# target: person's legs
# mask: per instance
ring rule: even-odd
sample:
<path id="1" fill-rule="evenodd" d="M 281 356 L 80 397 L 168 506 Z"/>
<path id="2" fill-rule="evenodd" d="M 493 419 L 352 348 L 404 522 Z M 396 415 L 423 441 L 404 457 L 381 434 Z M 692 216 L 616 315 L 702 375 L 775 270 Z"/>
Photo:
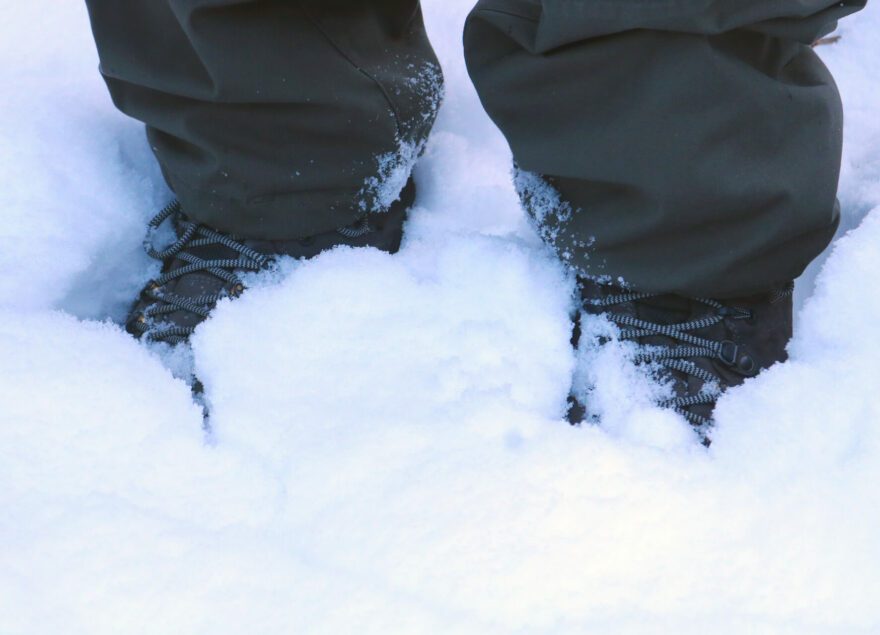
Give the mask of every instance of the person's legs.
<path id="1" fill-rule="evenodd" d="M 866 0 L 676 0 L 657 2 L 634 0 L 480 0 L 469 18 L 464 37 L 468 67 L 485 108 L 507 137 L 522 175 L 518 182 L 527 208 L 538 220 L 543 234 L 567 262 L 586 275 L 622 280 L 641 291 L 732 297 L 763 291 L 795 278 L 829 243 L 839 219 L 835 200 L 840 160 L 842 117 L 837 87 L 809 44 L 834 28 L 837 19 L 862 7 Z M 549 181 L 561 198 L 555 205 L 552 191 L 540 186 Z"/>
<path id="2" fill-rule="evenodd" d="M 507 138 L 518 166 L 517 185 L 525 207 L 544 238 L 579 275 L 584 313 L 609 319 L 620 328 L 620 338 L 641 344 L 635 361 L 646 364 L 673 388 L 660 404 L 676 410 L 696 425 L 709 424 L 714 403 L 724 389 L 785 358 L 785 346 L 791 335 L 791 281 L 827 246 L 839 222 L 836 195 L 841 156 L 842 110 L 834 82 L 810 44 L 834 28 L 837 19 L 861 8 L 866 0 L 491 0 L 480 0 L 468 19 L 464 39 L 468 67 L 485 108 Z M 589 403 L 589 386 L 574 385 L 570 420 L 578 423 Z"/>
<path id="3" fill-rule="evenodd" d="M 162 275 L 144 288 L 125 326 L 134 335 L 173 344 L 184 342 L 222 297 L 236 296 L 244 289 L 239 273 L 264 268 L 277 253 L 304 259 L 337 245 L 372 246 L 394 253 L 400 244 L 403 222 L 415 195 L 409 172 L 423 147 L 440 105 L 442 73 L 426 36 L 418 0 L 150 0 L 145 2 L 87 0 L 103 74 L 117 107 L 146 124 L 150 143 L 169 185 L 179 198 L 150 224 L 153 229 L 170 218 L 179 238 L 170 248 L 149 252 L 163 263 Z"/>
<path id="4" fill-rule="evenodd" d="M 190 218 L 211 227 L 251 238 L 296 239 L 350 224 L 364 212 L 386 210 L 405 185 L 409 171 L 431 127 L 440 100 L 441 71 L 425 34 L 418 0 L 152 0 L 145 2 L 87 0 L 104 76 L 116 105 L 124 112 L 146 123 L 149 139 L 167 180 Z"/>

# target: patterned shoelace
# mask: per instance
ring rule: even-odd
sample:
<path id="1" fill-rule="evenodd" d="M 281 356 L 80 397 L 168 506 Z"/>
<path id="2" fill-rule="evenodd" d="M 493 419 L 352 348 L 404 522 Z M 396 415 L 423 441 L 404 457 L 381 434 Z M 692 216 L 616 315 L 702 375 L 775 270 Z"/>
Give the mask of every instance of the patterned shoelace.
<path id="1" fill-rule="evenodd" d="M 656 364 L 669 371 L 676 371 L 702 380 L 702 386 L 698 392 L 690 392 L 658 403 L 659 406 L 671 409 L 679 413 L 695 426 L 706 426 L 711 420 L 688 409 L 694 405 L 714 405 L 724 391 L 718 377 L 696 365 L 692 360 L 696 358 L 716 360 L 748 376 L 759 369 L 751 357 L 740 353 L 739 346 L 733 341 L 727 339 L 719 341 L 696 335 L 692 332 L 716 325 L 727 319 L 752 319 L 752 313 L 749 309 L 727 306 L 710 298 L 689 298 L 707 306 L 707 314 L 696 319 L 672 324 L 662 324 L 624 314 L 614 312 L 612 307 L 625 304 L 637 304 L 645 300 L 660 297 L 660 294 L 638 293 L 621 293 L 587 301 L 590 305 L 599 308 L 605 316 L 619 328 L 621 340 L 638 342 L 641 337 L 662 336 L 682 343 L 676 346 L 651 345 L 641 344 L 634 361 L 638 364 Z M 793 287 L 788 287 L 775 295 L 770 301 L 774 302 L 791 294 Z"/>
<path id="2" fill-rule="evenodd" d="M 195 331 L 195 326 L 170 325 L 161 321 L 161 317 L 179 311 L 187 311 L 205 319 L 218 301 L 225 297 L 237 297 L 244 289 L 244 285 L 238 273 L 259 271 L 267 267 L 272 262 L 272 258 L 256 251 L 234 239 L 202 225 L 180 219 L 180 236 L 173 244 L 162 250 L 155 249 L 152 238 L 163 223 L 170 218 L 179 216 L 181 211 L 180 202 L 175 200 L 158 213 L 149 223 L 149 230 L 144 242 L 145 251 L 151 257 L 163 263 L 174 257 L 183 263 L 147 284 L 141 295 L 154 301 L 132 324 L 139 334 L 151 341 L 166 342 L 173 345 L 185 341 Z M 195 297 L 184 297 L 168 291 L 163 287 L 168 283 L 189 274 L 206 272 L 227 284 L 219 292 Z M 192 254 L 194 248 L 220 245 L 238 253 L 238 258 L 204 259 Z"/>

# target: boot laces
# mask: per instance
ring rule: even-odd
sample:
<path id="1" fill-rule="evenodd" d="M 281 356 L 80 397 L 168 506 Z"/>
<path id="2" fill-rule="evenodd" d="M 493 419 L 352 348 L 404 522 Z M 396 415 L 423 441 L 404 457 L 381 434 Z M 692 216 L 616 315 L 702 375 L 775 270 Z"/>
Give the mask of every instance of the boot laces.
<path id="1" fill-rule="evenodd" d="M 143 248 L 150 257 L 163 263 L 176 259 L 183 263 L 148 283 L 142 292 L 142 296 L 153 302 L 132 324 L 138 333 L 149 340 L 176 344 L 184 341 L 195 331 L 195 326 L 170 325 L 160 319 L 178 311 L 186 311 L 204 319 L 221 298 L 238 296 L 245 289 L 238 272 L 263 270 L 272 262 L 272 258 L 256 251 L 231 237 L 199 224 L 188 221 L 182 218 L 180 201 L 175 200 L 150 220 Z M 218 292 L 194 297 L 185 297 L 171 292 L 164 288 L 169 282 L 194 273 L 207 273 L 227 284 Z M 163 223 L 172 218 L 178 222 L 179 238 L 163 250 L 156 249 L 153 243 L 154 236 Z M 220 245 L 237 253 L 237 258 L 204 259 L 191 252 L 194 248 Z"/>
<path id="2" fill-rule="evenodd" d="M 706 315 L 687 321 L 669 324 L 663 324 L 613 311 L 613 306 L 639 304 L 644 301 L 662 295 L 647 293 L 621 293 L 600 298 L 588 300 L 588 304 L 602 310 L 602 314 L 620 329 L 619 340 L 639 342 L 639 350 L 634 360 L 638 364 L 652 364 L 671 373 L 675 371 L 701 380 L 703 386 L 697 391 L 685 389 L 684 394 L 658 403 L 662 407 L 674 410 L 696 426 L 703 426 L 710 423 L 710 419 L 689 410 L 693 405 L 714 405 L 723 392 L 723 387 L 716 375 L 696 365 L 692 360 L 697 358 L 717 360 L 730 367 L 738 367 L 742 372 L 749 374 L 755 371 L 754 363 L 748 356 L 740 355 L 739 346 L 730 339 L 715 340 L 693 333 L 716 325 L 727 319 L 750 319 L 753 313 L 748 309 L 729 306 L 710 298 L 687 298 L 706 306 Z M 675 346 L 641 344 L 641 337 L 662 336 L 681 343 Z"/>

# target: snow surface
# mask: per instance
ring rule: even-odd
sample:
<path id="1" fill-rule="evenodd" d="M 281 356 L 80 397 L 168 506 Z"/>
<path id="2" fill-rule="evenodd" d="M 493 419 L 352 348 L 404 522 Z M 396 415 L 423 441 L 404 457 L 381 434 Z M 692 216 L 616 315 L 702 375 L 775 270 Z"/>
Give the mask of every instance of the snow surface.
<path id="1" fill-rule="evenodd" d="M 447 75 L 447 99 L 426 155 L 416 170 L 421 192 L 398 256 L 342 248 L 305 263 L 287 263 L 273 281 L 263 279 L 239 301 L 222 305 L 194 339 L 195 363 L 214 409 L 214 435 L 207 440 L 187 387 L 149 350 L 124 335 L 117 323 L 150 269 L 139 249 L 145 222 L 168 198 L 138 125 L 114 112 L 100 80 L 82 3 L 5 3 L 0 43 L 0 378 L 0 633 L 390 632 L 711 632 L 874 633 L 880 631 L 880 401 L 877 391 L 880 333 L 873 322 L 880 309 L 880 75 L 880 4 L 841 24 L 842 41 L 821 50 L 841 85 L 848 116 L 842 194 L 846 235 L 799 281 L 799 320 L 791 360 L 732 392 L 720 402 L 712 449 L 701 448 L 679 418 L 648 406 L 648 387 L 610 352 L 595 362 L 603 424 L 573 429 L 561 421 L 575 358 L 568 345 L 569 280 L 541 246 L 517 205 L 506 144 L 484 115 L 468 81 L 460 53 L 460 32 L 468 1 L 425 0 L 428 25 Z"/>

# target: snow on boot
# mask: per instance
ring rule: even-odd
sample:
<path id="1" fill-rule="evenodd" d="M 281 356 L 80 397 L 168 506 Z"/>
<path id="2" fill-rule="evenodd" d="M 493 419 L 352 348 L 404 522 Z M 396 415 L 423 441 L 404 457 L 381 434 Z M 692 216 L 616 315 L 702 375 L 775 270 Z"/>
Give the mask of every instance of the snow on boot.
<path id="1" fill-rule="evenodd" d="M 301 239 L 275 241 L 238 238 L 188 220 L 178 202 L 173 202 L 150 221 L 145 249 L 151 257 L 162 262 L 161 275 L 144 287 L 126 322 L 126 330 L 137 338 L 174 345 L 186 342 L 197 326 L 208 317 L 221 298 L 237 298 L 246 289 L 240 274 L 260 271 L 269 267 L 277 256 L 309 258 L 338 245 L 361 247 L 371 246 L 393 253 L 398 250 L 402 236 L 402 227 L 408 210 L 415 198 L 415 188 L 411 179 L 398 200 L 386 212 L 366 215 L 352 225 Z M 172 222 L 177 239 L 165 249 L 157 250 L 152 243 L 154 235 L 166 221 Z"/>
<path id="2" fill-rule="evenodd" d="M 637 365 L 646 365 L 658 381 L 671 384 L 672 396 L 657 404 L 680 413 L 693 425 L 705 443 L 716 401 L 729 386 L 736 386 L 774 364 L 787 359 L 786 346 L 792 335 L 792 300 L 793 284 L 764 294 L 721 300 L 674 295 L 631 292 L 616 286 L 600 284 L 587 279 L 579 279 L 584 313 L 605 317 L 618 328 L 620 341 L 637 341 L 638 347 L 634 360 Z M 569 422 L 579 424 L 588 412 L 585 406 L 572 397 L 570 401 Z M 581 338 L 580 327 L 576 326 L 573 342 L 576 346 Z"/>
<path id="3" fill-rule="evenodd" d="M 137 338 L 153 342 L 162 342 L 172 345 L 186 344 L 198 325 L 206 319 L 222 298 L 238 298 L 246 289 L 240 274 L 268 269 L 278 255 L 307 259 L 335 246 L 374 247 L 393 253 L 399 249 L 404 221 L 415 197 L 415 187 L 411 178 L 396 202 L 385 212 L 365 215 L 349 226 L 301 239 L 276 241 L 239 238 L 188 220 L 178 201 L 172 202 L 150 221 L 148 234 L 143 245 L 148 254 L 162 263 L 161 275 L 147 284 L 141 292 L 126 322 L 126 330 Z M 210 430 L 209 422 L 210 413 L 201 381 L 189 371 L 189 381 L 195 401 L 203 407 L 205 430 Z M 153 245 L 154 235 L 167 220 L 172 224 L 177 239 L 165 249 L 157 250 Z"/>

